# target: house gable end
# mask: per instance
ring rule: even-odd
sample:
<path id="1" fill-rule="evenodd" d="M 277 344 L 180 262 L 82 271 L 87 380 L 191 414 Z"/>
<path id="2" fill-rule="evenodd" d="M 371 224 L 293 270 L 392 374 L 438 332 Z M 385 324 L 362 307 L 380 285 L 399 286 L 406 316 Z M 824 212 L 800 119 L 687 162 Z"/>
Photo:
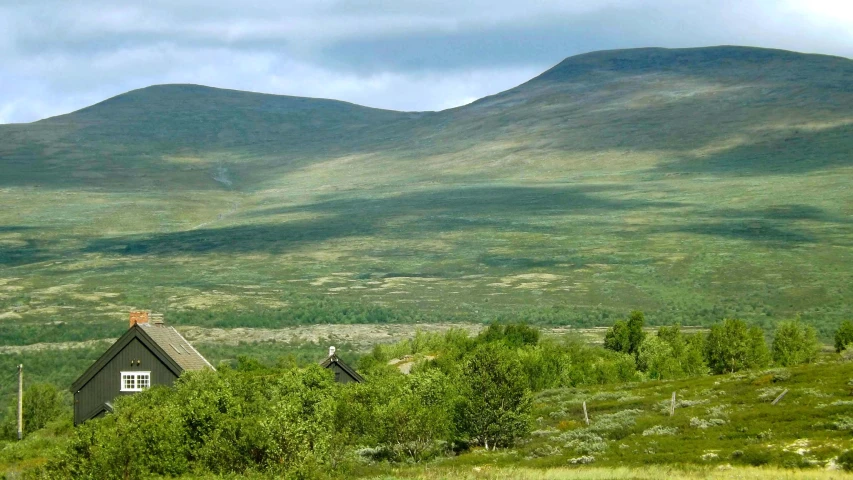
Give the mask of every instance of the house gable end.
<path id="1" fill-rule="evenodd" d="M 157 385 L 172 386 L 180 375 L 169 367 L 145 341 L 144 337 L 133 336 L 126 344 L 99 369 L 94 369 L 94 375 L 82 383 L 79 389 L 74 392 L 74 416 L 76 425 L 96 416 L 101 416 L 106 405 L 115 401 L 120 397 L 131 395 L 144 388 L 136 389 L 139 375 L 146 377 L 145 387 Z M 126 386 L 126 376 L 135 378 Z"/>
<path id="2" fill-rule="evenodd" d="M 347 375 L 355 382 L 361 383 L 365 380 L 354 370 L 341 360 L 335 355 L 331 355 L 333 356 L 328 357 L 325 361 L 321 362 L 320 366 L 327 369 L 333 369 L 335 367 Z"/>
<path id="3" fill-rule="evenodd" d="M 182 371 L 181 367 L 154 342 L 145 333 L 139 326 L 134 325 L 123 335 L 94 363 L 72 384 L 70 391 L 74 393 L 80 390 L 105 367 L 126 347 L 135 339 L 139 340 L 146 348 L 176 376 L 180 376 Z"/>

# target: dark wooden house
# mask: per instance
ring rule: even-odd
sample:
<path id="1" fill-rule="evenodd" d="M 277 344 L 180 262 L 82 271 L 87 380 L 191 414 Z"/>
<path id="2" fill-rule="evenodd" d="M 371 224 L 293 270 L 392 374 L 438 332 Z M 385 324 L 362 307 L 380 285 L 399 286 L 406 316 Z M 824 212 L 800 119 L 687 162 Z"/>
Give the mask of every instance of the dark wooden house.
<path id="1" fill-rule="evenodd" d="M 112 403 L 116 397 L 141 391 L 153 385 L 172 385 L 182 372 L 189 370 L 214 369 L 212 365 L 193 348 L 182 335 L 173 328 L 163 324 L 162 319 L 144 312 L 132 312 L 130 318 L 130 328 L 80 377 L 73 383 L 71 390 L 74 396 L 74 424 L 78 425 L 85 421 L 102 415 L 112 410 Z"/>
<path id="2" fill-rule="evenodd" d="M 330 347 L 329 351 L 329 355 L 325 360 L 320 363 L 320 366 L 330 370 L 334 373 L 335 381 L 339 383 L 348 383 L 355 382 L 359 383 L 363 382 L 363 378 L 358 373 L 339 358 L 335 352 L 335 347 Z"/>

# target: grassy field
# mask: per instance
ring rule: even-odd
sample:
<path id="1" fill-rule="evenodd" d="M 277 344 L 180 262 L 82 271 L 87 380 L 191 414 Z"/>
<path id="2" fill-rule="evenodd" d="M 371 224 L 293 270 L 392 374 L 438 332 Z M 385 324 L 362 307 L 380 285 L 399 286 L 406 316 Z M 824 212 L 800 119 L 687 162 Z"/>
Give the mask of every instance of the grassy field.
<path id="1" fill-rule="evenodd" d="M 683 480 L 708 480 L 737 478 L 743 480 L 831 480 L 849 478 L 853 476 L 836 471 L 803 471 L 773 468 L 737 467 L 720 469 L 716 468 L 672 468 L 647 466 L 631 468 L 622 467 L 610 468 L 587 467 L 575 468 L 555 468 L 546 470 L 517 468 L 501 468 L 472 470 L 434 469 L 374 477 L 377 480 L 411 479 L 424 480 L 456 479 L 461 480 L 502 480 L 506 479 L 523 480 L 658 480 L 662 479 Z"/>
<path id="2" fill-rule="evenodd" d="M 537 400 L 539 424 L 535 440 L 518 452 L 518 457 L 536 465 L 553 465 L 593 457 L 595 465 L 654 464 L 772 465 L 792 467 L 826 466 L 828 461 L 839 453 L 853 446 L 853 439 L 849 416 L 853 386 L 853 365 L 833 363 L 787 369 L 778 369 L 672 382 L 650 382 L 607 389 L 550 391 L 539 394 Z M 589 428 L 583 424 L 582 404 L 585 400 L 591 421 Z M 677 396 L 675 414 L 669 416 L 670 396 L 674 391 Z M 775 405 L 770 404 L 786 389 L 786 395 Z"/>
<path id="3" fill-rule="evenodd" d="M 660 381 L 581 389 L 560 389 L 538 393 L 534 405 L 537 426 L 530 440 L 514 449 L 494 452 L 477 451 L 416 468 L 408 466 L 365 475 L 371 478 L 556 479 L 646 479 L 673 478 L 696 479 L 736 478 L 749 479 L 780 478 L 853 478 L 836 468 L 834 458 L 853 447 L 853 418 L 850 414 L 853 403 L 853 363 L 829 360 L 822 364 L 664 382 Z M 668 415 L 672 391 L 677 393 L 675 415 Z M 591 425 L 585 426 L 582 403 L 587 404 Z M 786 394 L 775 406 L 771 403 L 786 389 Z"/>
<path id="4" fill-rule="evenodd" d="M 652 324 L 706 325 L 729 315 L 770 327 L 775 321 L 800 315 L 827 337 L 841 319 L 852 318 L 853 252 L 853 113 L 853 60 L 760 49 L 721 47 L 683 50 L 646 49 L 595 53 L 573 57 L 515 89 L 449 111 L 414 113 L 388 112 L 332 101 L 254 94 L 192 86 L 158 86 L 127 93 L 81 111 L 31 124 L 0 126 L 0 301 L 0 343 L 10 345 L 116 337 L 125 327 L 127 310 L 142 308 L 164 312 L 184 325 L 275 327 L 300 323 L 487 321 L 502 316 L 550 324 L 606 325 L 633 309 L 643 309 Z M 309 301 L 331 305 L 335 320 L 304 306 Z"/>

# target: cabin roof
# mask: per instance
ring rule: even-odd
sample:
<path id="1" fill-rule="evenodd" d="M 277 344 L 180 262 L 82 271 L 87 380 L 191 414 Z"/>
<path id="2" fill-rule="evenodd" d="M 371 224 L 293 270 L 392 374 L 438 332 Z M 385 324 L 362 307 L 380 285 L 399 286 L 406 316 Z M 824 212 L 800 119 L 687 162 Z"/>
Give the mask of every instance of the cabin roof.
<path id="1" fill-rule="evenodd" d="M 326 368 L 330 367 L 332 364 L 336 364 L 356 381 L 358 382 L 362 382 L 365 380 L 358 373 L 339 358 L 336 354 L 332 354 L 320 363 L 320 367 Z"/>
<path id="2" fill-rule="evenodd" d="M 184 370 L 200 370 L 206 368 L 215 369 L 174 327 L 157 324 L 138 324 L 142 331 L 146 335 L 162 349 L 163 349 L 168 356 Z"/>
<path id="3" fill-rule="evenodd" d="M 201 370 L 206 368 L 215 369 L 179 332 L 172 327 L 159 323 L 138 323 L 131 327 L 93 364 L 72 384 L 71 391 L 75 392 L 79 390 L 101 370 L 126 346 L 134 339 L 138 339 L 168 368 L 178 377 L 185 370 Z"/>

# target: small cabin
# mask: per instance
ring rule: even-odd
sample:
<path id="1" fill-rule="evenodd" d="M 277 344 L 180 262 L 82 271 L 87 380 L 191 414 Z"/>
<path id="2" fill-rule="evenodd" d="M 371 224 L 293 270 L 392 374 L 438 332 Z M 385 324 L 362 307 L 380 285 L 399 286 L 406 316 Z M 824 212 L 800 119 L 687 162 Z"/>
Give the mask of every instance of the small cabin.
<path id="1" fill-rule="evenodd" d="M 112 411 L 112 403 L 117 397 L 141 391 L 153 385 L 172 385 L 182 372 L 192 370 L 215 369 L 177 330 L 164 324 L 161 316 L 142 311 L 130 313 L 130 328 L 109 349 L 72 384 L 71 391 L 74 397 L 74 426 Z"/>
<path id="2" fill-rule="evenodd" d="M 339 383 L 349 383 L 353 382 L 360 383 L 364 381 L 362 377 L 353 369 L 344 362 L 336 354 L 335 346 L 329 347 L 329 356 L 319 364 L 322 367 L 331 370 L 334 374 L 335 381 Z"/>

